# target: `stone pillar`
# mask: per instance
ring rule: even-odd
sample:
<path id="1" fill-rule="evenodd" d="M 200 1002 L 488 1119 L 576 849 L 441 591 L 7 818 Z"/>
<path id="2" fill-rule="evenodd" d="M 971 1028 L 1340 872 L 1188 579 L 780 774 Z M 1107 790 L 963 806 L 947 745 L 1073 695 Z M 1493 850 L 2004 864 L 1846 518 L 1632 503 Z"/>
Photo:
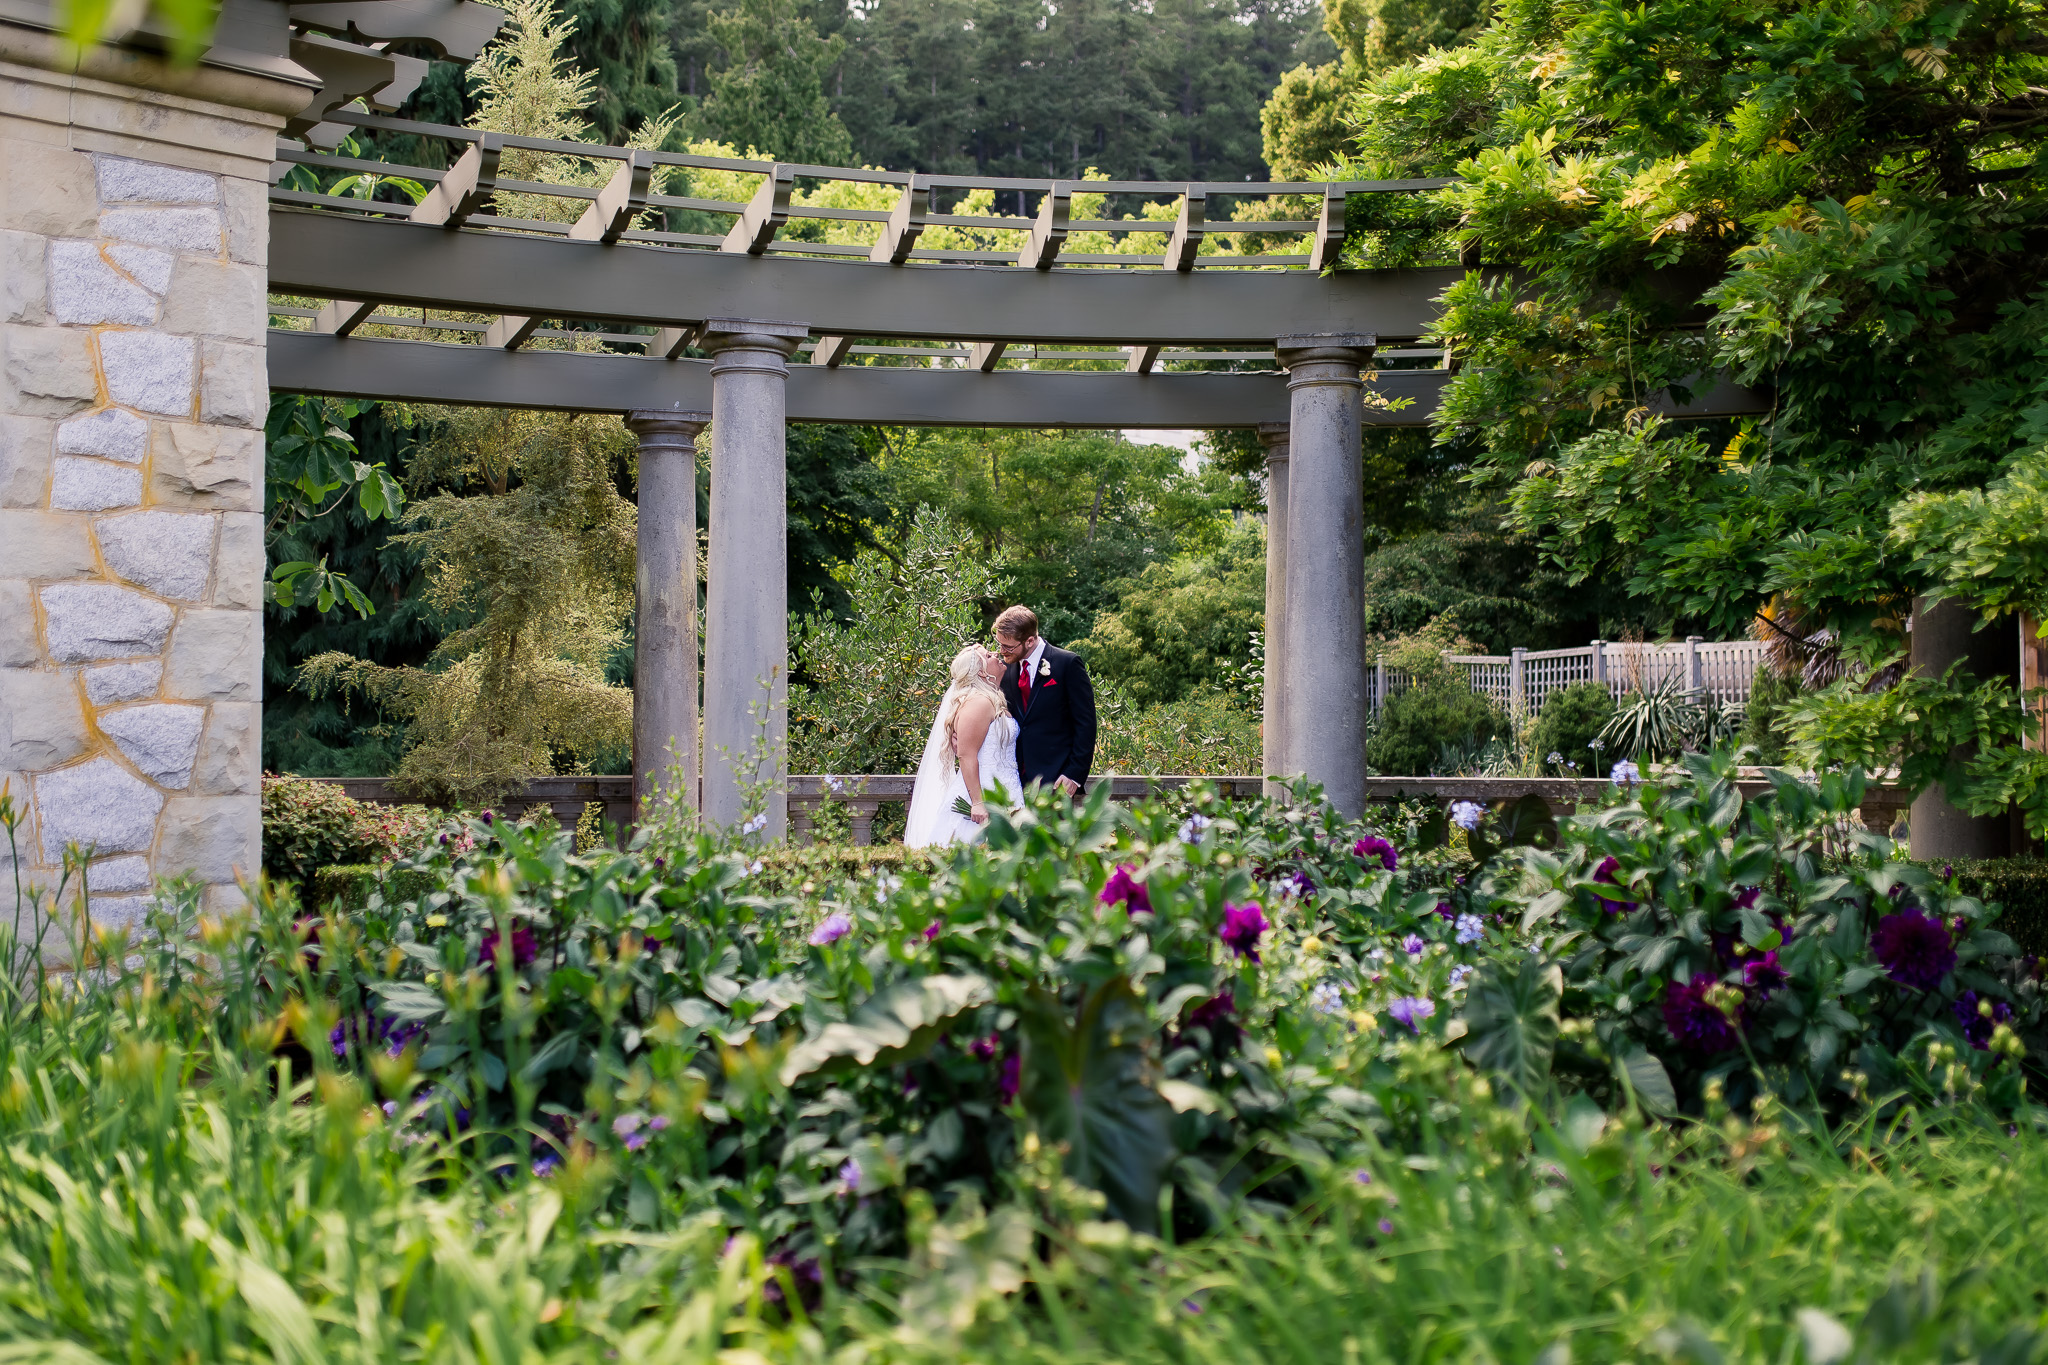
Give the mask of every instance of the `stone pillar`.
<path id="1" fill-rule="evenodd" d="M 102 930 L 135 925 L 157 877 L 196 873 L 212 909 L 241 903 L 235 880 L 260 868 L 263 432 L 269 397 L 265 358 L 268 171 L 284 113 L 305 104 L 305 86 L 203 67 L 176 76 L 181 94 L 170 95 L 65 71 L 52 45 L 8 46 L 0 68 L 0 544 L 0 777 L 30 814 L 19 870 L 0 862 L 0 915 L 13 916 L 12 875 L 54 890 L 67 844 L 90 847 L 91 921 Z M 97 52 L 89 69 L 128 70 Z"/>
<path id="2" fill-rule="evenodd" d="M 1978 632 L 1979 617 L 1964 604 L 1950 600 L 1931 605 L 1925 598 L 1915 598 L 1911 623 L 1911 665 L 1914 672 L 1937 678 L 1958 660 L 1964 663 L 1963 673 L 1977 679 L 2007 678 L 2017 684 L 2019 673 L 2018 643 L 2013 630 L 1993 624 Z M 2013 852 L 2013 819 L 2008 813 L 1974 818 L 1951 803 L 1938 783 L 1913 800 L 1909 815 L 1911 857 L 1918 859 L 2004 858 Z M 1969 750 L 1959 748 L 1953 757 L 1966 759 Z"/>
<path id="3" fill-rule="evenodd" d="M 711 418 L 703 412 L 634 411 L 625 423 L 639 437 L 633 761 L 635 815 L 653 792 L 679 782 L 681 800 L 694 808 L 698 802 L 698 688 L 696 438 Z"/>
<path id="4" fill-rule="evenodd" d="M 800 324 L 713 319 L 702 344 L 714 356 L 710 529 L 706 600 L 702 812 L 709 824 L 729 827 L 743 818 L 743 783 L 773 782 L 765 825 L 755 832 L 764 843 L 784 838 L 787 826 L 787 617 L 785 389 L 788 359 L 808 331 Z"/>
<path id="5" fill-rule="evenodd" d="M 1267 779 L 1264 785 L 1267 796 L 1279 796 L 1284 788 L 1273 778 L 1289 776 L 1294 770 L 1285 750 L 1286 716 L 1286 574 L 1289 525 L 1289 427 L 1283 423 L 1260 425 L 1257 432 L 1265 447 L 1267 475 L 1266 496 L 1265 661 L 1263 684 L 1263 772 Z"/>
<path id="6" fill-rule="evenodd" d="M 1347 816 L 1360 814 L 1365 800 L 1365 741 L 1369 703 L 1364 640 L 1361 367 L 1370 359 L 1376 340 L 1367 334 L 1290 336 L 1275 343 L 1279 361 L 1289 371 L 1290 424 L 1289 552 L 1286 565 L 1287 640 L 1284 754 L 1293 766 L 1323 785 L 1328 799 Z"/>

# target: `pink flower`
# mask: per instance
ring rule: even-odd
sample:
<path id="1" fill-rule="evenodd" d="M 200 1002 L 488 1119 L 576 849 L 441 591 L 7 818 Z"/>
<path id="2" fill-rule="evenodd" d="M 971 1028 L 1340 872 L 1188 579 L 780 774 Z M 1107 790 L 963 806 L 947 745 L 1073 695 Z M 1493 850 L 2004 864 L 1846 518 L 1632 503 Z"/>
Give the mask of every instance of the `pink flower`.
<path id="1" fill-rule="evenodd" d="M 1258 940 L 1270 927 L 1257 903 L 1247 903 L 1243 905 L 1226 904 L 1218 934 L 1225 944 L 1237 955 L 1259 963 Z"/>
<path id="2" fill-rule="evenodd" d="M 1098 898 L 1103 905 L 1123 904 L 1128 915 L 1152 912 L 1146 885 L 1132 876 L 1134 869 L 1128 865 L 1118 864 L 1106 882 Z"/>

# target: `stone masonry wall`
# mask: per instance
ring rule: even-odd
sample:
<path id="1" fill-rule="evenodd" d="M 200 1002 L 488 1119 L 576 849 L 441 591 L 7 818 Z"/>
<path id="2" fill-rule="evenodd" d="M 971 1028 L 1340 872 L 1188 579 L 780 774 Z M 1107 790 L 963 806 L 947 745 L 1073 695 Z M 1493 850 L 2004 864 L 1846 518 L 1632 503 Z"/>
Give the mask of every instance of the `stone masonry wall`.
<path id="1" fill-rule="evenodd" d="M 264 357 L 267 176 L 276 118 L 0 62 L 0 606 L 0 777 L 31 813 L 18 871 L 52 889 L 68 843 L 93 847 L 90 911 L 96 928 L 134 924 L 157 877 L 196 873 L 219 904 L 259 865 L 263 429 L 269 399 Z M 14 915 L 8 849 L 0 843 L 0 918 Z"/>

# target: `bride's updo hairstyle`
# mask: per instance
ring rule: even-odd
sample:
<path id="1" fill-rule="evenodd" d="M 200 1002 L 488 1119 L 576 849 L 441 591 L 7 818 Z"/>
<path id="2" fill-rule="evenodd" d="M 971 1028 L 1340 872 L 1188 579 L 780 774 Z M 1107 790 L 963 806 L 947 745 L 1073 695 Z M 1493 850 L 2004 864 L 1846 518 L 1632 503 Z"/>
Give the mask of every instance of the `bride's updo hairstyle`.
<path id="1" fill-rule="evenodd" d="M 961 705 L 969 697 L 979 695 L 990 700 L 998 716 L 1007 712 L 1007 701 L 1000 689 L 988 683 L 981 672 L 988 651 L 978 644 L 969 644 L 954 657 L 949 667 L 949 687 L 941 723 L 950 737 Z"/>

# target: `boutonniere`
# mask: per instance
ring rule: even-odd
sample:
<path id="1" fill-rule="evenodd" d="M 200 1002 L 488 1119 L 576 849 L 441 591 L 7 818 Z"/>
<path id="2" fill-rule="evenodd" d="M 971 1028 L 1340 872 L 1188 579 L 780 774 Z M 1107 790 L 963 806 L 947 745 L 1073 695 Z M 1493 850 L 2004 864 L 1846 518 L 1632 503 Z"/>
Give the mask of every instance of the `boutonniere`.
<path id="1" fill-rule="evenodd" d="M 1052 677 L 1052 671 L 1047 660 L 1041 659 L 1038 665 L 1037 676 L 1040 680 L 1050 681 Z"/>

